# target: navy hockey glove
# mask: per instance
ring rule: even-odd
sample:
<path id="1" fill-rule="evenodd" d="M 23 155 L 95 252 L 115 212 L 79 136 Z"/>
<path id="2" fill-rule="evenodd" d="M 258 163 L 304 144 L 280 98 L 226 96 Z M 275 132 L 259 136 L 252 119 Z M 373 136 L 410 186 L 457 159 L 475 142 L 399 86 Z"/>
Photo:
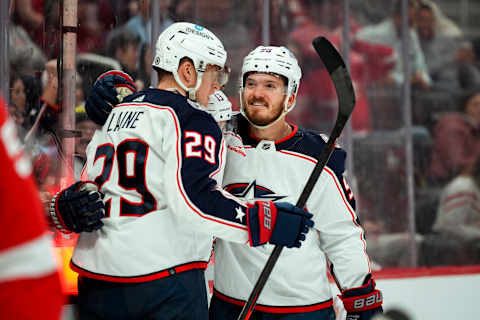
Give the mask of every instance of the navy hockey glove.
<path id="1" fill-rule="evenodd" d="M 99 229 L 104 225 L 101 220 L 104 216 L 105 208 L 102 198 L 102 194 L 98 190 L 96 184 L 89 182 L 78 182 L 61 191 L 55 195 L 50 204 L 50 216 L 57 229 L 65 233 L 76 232 L 74 233 L 87 232 L 91 232 Z"/>
<path id="2" fill-rule="evenodd" d="M 339 296 L 343 302 L 345 308 L 347 312 L 346 320 L 367 320 L 372 319 L 373 316 L 378 313 L 383 313 L 382 303 L 383 301 L 382 293 L 377 289 L 375 289 L 375 281 L 368 276 L 366 282 L 363 286 L 356 288 L 346 290 Z"/>
<path id="3" fill-rule="evenodd" d="M 95 82 L 86 100 L 85 107 L 87 114 L 92 121 L 99 125 L 103 125 L 106 121 L 112 109 L 112 107 L 120 103 L 124 97 L 136 92 L 136 88 L 132 78 L 126 73 L 116 70 L 111 70 L 99 76 Z"/>
<path id="4" fill-rule="evenodd" d="M 252 205 L 248 204 L 247 215 L 247 224 L 249 231 L 249 242 L 252 247 L 267 243 L 283 246 L 290 248 L 295 247 L 299 248 L 301 245 L 301 241 L 305 240 L 305 235 L 314 224 L 311 219 L 313 215 L 289 203 L 283 202 L 275 203 L 271 201 L 257 201 Z"/>

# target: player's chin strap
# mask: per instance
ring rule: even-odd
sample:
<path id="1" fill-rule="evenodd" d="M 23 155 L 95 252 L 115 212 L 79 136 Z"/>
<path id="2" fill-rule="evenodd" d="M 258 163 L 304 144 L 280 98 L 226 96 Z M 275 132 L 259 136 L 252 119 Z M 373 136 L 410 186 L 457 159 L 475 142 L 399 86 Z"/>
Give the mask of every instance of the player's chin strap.
<path id="1" fill-rule="evenodd" d="M 195 87 L 193 88 L 187 88 L 180 79 L 178 73 L 179 72 L 173 72 L 174 78 L 179 86 L 184 90 L 185 90 L 187 94 L 189 99 L 193 101 L 196 101 L 196 92 L 199 88 L 201 84 L 204 72 L 199 70 L 195 70 L 197 71 L 197 82 Z"/>
<path id="2" fill-rule="evenodd" d="M 247 120 L 252 126 L 258 129 L 265 129 L 271 127 L 285 117 L 288 112 L 292 110 L 295 104 L 295 100 L 292 105 L 293 106 L 288 107 L 288 97 L 285 98 L 284 106 L 283 111 L 277 118 L 268 124 L 266 125 L 258 125 L 252 122 L 247 115 L 245 111 L 245 105 L 242 98 L 243 94 L 243 89 L 240 89 L 240 98 L 241 106 L 240 110 L 241 113 Z"/>

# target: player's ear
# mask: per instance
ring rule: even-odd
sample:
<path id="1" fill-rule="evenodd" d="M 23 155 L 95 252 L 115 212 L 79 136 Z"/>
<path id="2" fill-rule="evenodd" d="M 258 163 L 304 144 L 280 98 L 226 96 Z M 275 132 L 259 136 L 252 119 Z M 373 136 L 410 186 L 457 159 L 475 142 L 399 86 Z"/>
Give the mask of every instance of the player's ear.
<path id="1" fill-rule="evenodd" d="M 293 103 L 295 102 L 296 94 L 291 94 L 288 99 L 287 106 L 287 108 L 290 108 Z"/>
<path id="2" fill-rule="evenodd" d="M 186 60 L 182 60 L 179 66 L 178 73 L 183 83 L 189 88 L 194 87 L 196 83 L 196 72 L 195 68 L 193 64 L 189 59 L 184 59 Z"/>

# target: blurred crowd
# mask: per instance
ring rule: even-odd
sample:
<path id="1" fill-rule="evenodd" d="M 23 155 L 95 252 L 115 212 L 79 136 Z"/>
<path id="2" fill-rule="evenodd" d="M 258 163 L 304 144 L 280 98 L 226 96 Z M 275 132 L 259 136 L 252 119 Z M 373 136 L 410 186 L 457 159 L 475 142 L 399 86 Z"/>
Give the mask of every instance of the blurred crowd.
<path id="1" fill-rule="evenodd" d="M 480 51 L 478 47 L 480 37 L 467 36 L 436 0 L 408 0 L 404 20 L 402 0 L 351 0 L 348 17 L 342 0 L 269 0 L 269 30 L 264 32 L 263 1 L 223 0 L 159 0 L 159 32 L 175 21 L 189 21 L 205 25 L 222 39 L 229 54 L 230 80 L 224 91 L 238 109 L 238 78 L 242 59 L 251 49 L 267 41 L 272 45 L 285 45 L 293 51 L 301 64 L 303 74 L 295 109 L 288 116 L 290 121 L 327 134 L 335 121 L 337 106 L 336 92 L 326 70 L 311 45 L 312 39 L 320 35 L 327 37 L 341 51 L 348 62 L 357 97 L 357 104 L 351 120 L 354 184 L 359 214 L 365 228 L 371 257 L 379 268 L 408 266 L 411 241 L 419 248 L 419 265 L 447 265 L 480 263 L 480 213 Z M 47 201 L 59 189 L 60 169 L 66 156 L 62 149 L 62 139 L 72 136 L 75 140 L 75 159 L 72 174 L 78 179 L 85 159 L 85 149 L 97 126 L 85 115 L 84 101 L 94 80 L 102 73 L 111 69 L 122 69 L 134 77 L 138 90 L 151 85 L 151 56 L 152 4 L 150 0 L 78 0 L 75 112 L 76 131 L 68 133 L 62 130 L 59 118 L 62 109 L 58 102 L 58 84 L 57 61 L 61 55 L 60 0 L 10 0 L 9 43 L 8 59 L 10 72 L 9 112 L 18 126 L 19 132 L 33 159 L 36 180 L 43 199 Z M 405 105 L 411 106 L 414 173 L 416 235 L 407 232 L 409 226 L 406 157 Z M 405 97 L 404 85 L 409 82 L 411 97 Z M 406 69 L 411 76 L 405 77 Z"/>

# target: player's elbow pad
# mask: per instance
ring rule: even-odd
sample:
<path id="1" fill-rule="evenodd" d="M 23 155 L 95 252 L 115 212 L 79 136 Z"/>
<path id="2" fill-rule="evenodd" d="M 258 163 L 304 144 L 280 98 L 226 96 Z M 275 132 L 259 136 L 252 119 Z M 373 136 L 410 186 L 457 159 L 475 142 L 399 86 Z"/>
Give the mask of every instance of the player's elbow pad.
<path id="1" fill-rule="evenodd" d="M 368 276 L 366 282 L 363 286 L 346 290 L 339 296 L 343 302 L 345 310 L 347 311 L 347 316 L 346 320 L 370 320 L 375 314 L 384 312 L 382 308 L 383 298 L 381 291 L 375 288 L 375 281 Z"/>

